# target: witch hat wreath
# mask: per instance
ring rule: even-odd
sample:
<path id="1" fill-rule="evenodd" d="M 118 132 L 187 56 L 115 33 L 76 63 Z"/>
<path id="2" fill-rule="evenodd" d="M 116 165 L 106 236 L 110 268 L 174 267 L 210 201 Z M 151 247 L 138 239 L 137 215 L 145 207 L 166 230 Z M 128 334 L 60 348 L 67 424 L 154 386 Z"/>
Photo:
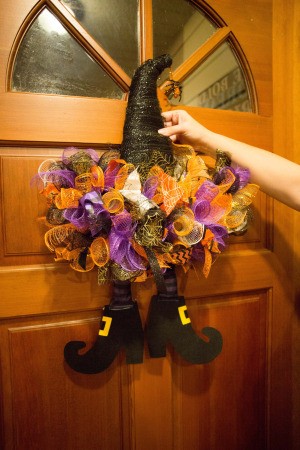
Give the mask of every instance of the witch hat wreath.
<path id="1" fill-rule="evenodd" d="M 192 364 L 203 364 L 212 361 L 222 351 L 222 336 L 216 328 L 206 327 L 202 331 L 208 340 L 201 339 L 194 330 L 189 319 L 184 297 L 178 296 L 175 266 L 182 266 L 186 272 L 193 260 L 202 261 L 204 276 L 208 275 L 212 261 L 225 245 L 224 239 L 229 233 L 246 230 L 248 220 L 249 206 L 258 190 L 257 186 L 249 184 L 249 172 L 240 168 L 232 168 L 228 157 L 219 151 L 215 167 L 208 169 L 202 159 L 191 147 L 176 145 L 156 131 L 164 126 L 157 95 L 157 79 L 163 70 L 171 66 L 172 60 L 168 54 L 143 63 L 136 71 L 131 84 L 123 133 L 123 140 L 119 150 L 105 152 L 101 157 L 93 150 L 65 149 L 61 161 L 42 163 L 38 174 L 43 183 L 43 193 L 47 198 L 49 207 L 46 219 L 50 228 L 45 235 L 45 242 L 49 249 L 55 252 L 58 260 L 67 260 L 73 269 L 84 272 L 98 266 L 98 283 L 111 282 L 113 289 L 111 301 L 104 309 L 96 342 L 86 353 L 77 353 L 87 345 L 80 341 L 72 341 L 66 344 L 64 351 L 65 360 L 74 371 L 91 374 L 102 372 L 112 363 L 121 348 L 125 348 L 127 364 L 143 362 L 144 334 L 137 303 L 131 297 L 131 282 L 144 282 L 149 276 L 154 278 L 159 293 L 151 299 L 146 329 L 150 357 L 165 357 L 167 344 L 171 344 L 178 354 Z"/>
<path id="2" fill-rule="evenodd" d="M 161 348 L 166 346 L 167 341 L 173 344 L 176 350 L 186 359 L 194 363 L 205 363 L 212 360 L 220 353 L 222 346 L 222 337 L 218 331 L 211 328 L 204 330 L 209 338 L 210 342 L 205 342 L 196 335 L 192 329 L 189 318 L 179 319 L 186 310 L 183 297 L 178 297 L 172 285 L 171 290 L 166 290 L 164 277 L 155 255 L 153 248 L 160 244 L 162 227 L 156 226 L 164 220 L 164 215 L 161 209 L 141 195 L 135 202 L 135 207 L 143 211 L 143 217 L 136 230 L 136 240 L 144 249 L 157 284 L 158 290 L 165 293 L 164 297 L 157 296 L 152 298 L 147 336 L 151 357 L 165 356 L 165 351 L 157 350 L 159 342 Z M 174 169 L 173 151 L 170 140 L 158 134 L 157 130 L 163 126 L 163 122 L 156 92 L 156 80 L 163 70 L 171 65 L 172 61 L 169 55 L 164 55 L 154 60 L 149 60 L 137 69 L 132 81 L 124 125 L 123 140 L 120 150 L 120 158 L 135 166 L 141 180 L 145 180 L 152 166 L 157 166 L 170 174 Z M 85 355 L 78 355 L 78 351 L 85 343 L 69 342 L 65 348 L 65 358 L 69 365 L 77 371 L 87 373 L 95 373 L 103 370 L 110 364 L 121 347 L 125 346 L 127 357 L 127 362 L 137 363 L 142 361 L 141 347 L 143 342 L 140 322 L 138 316 L 137 304 L 132 302 L 125 287 L 128 283 L 123 286 L 123 294 L 120 295 L 120 284 L 114 283 L 114 289 L 118 294 L 118 304 L 116 308 L 116 299 L 106 306 L 102 320 L 109 321 L 111 327 L 108 333 L 100 329 L 99 335 L 93 347 Z M 123 192 L 124 196 L 130 201 L 132 192 L 127 193 Z M 176 284 L 175 272 L 171 270 Z"/>

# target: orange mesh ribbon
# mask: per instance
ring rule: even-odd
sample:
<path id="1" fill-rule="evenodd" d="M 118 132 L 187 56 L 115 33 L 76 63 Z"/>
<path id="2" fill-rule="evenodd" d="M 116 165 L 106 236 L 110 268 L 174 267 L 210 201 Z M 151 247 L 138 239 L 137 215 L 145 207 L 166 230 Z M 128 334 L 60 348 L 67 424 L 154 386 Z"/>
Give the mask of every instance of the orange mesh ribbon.
<path id="1" fill-rule="evenodd" d="M 224 195 L 218 194 L 215 199 L 213 199 L 210 205 L 211 207 L 210 214 L 210 218 L 213 224 L 221 221 L 222 217 L 224 217 L 229 214 L 232 208 L 232 198 L 231 194 L 222 194 Z"/>
<path id="2" fill-rule="evenodd" d="M 183 209 L 178 211 L 178 212 L 179 213 L 174 216 L 173 227 L 175 233 L 179 236 L 186 236 L 190 233 L 192 232 L 194 225 L 195 220 L 194 215 L 191 209 L 187 208 Z"/>
<path id="3" fill-rule="evenodd" d="M 55 226 L 57 227 L 52 228 L 46 232 L 44 237 L 46 246 L 50 249 L 49 250 L 53 251 L 62 244 L 65 243 L 74 232 L 75 231 L 75 227 L 73 225 L 69 224 L 64 224 L 66 225 Z"/>
<path id="4" fill-rule="evenodd" d="M 205 258 L 204 259 L 204 263 L 202 271 L 205 277 L 207 278 L 210 272 L 212 263 L 213 261 L 212 252 L 216 254 L 216 253 L 220 253 L 220 251 L 218 247 L 218 245 L 214 240 L 214 234 L 208 229 L 206 229 L 204 237 L 201 243 L 203 245 Z"/>
<path id="5" fill-rule="evenodd" d="M 95 165 L 96 166 L 92 166 L 91 171 L 92 176 L 91 181 L 92 186 L 97 187 L 98 187 L 101 189 L 105 188 L 104 187 L 104 174 L 101 168 L 100 167 Z"/>
<path id="6" fill-rule="evenodd" d="M 114 171 L 122 165 L 126 165 L 128 163 L 122 159 L 113 159 L 111 160 L 110 160 L 105 171 L 105 175 L 108 177 L 109 177 L 114 173 L 116 172 Z"/>
<path id="7" fill-rule="evenodd" d="M 115 182 L 115 188 L 119 190 L 123 189 L 125 182 L 128 176 L 134 169 L 134 168 L 133 164 L 126 164 L 122 167 L 121 167 L 117 174 Z"/>
<path id="8" fill-rule="evenodd" d="M 102 197 L 103 204 L 105 209 L 109 212 L 113 214 L 116 214 L 122 212 L 124 208 L 124 199 L 122 195 L 117 191 L 113 189 L 112 190 L 104 194 Z"/>
<path id="9" fill-rule="evenodd" d="M 231 170 L 229 169 L 225 170 L 223 172 L 224 179 L 222 181 L 218 186 L 219 189 L 221 193 L 223 193 L 227 192 L 230 187 L 231 187 L 235 180 L 235 176 Z"/>
<path id="10" fill-rule="evenodd" d="M 191 246 L 201 241 L 202 238 L 204 233 L 204 225 L 197 222 L 194 222 L 192 230 L 186 235 L 184 236 L 179 236 L 179 240 L 184 243 L 185 243 L 189 246 Z"/>
<path id="11" fill-rule="evenodd" d="M 259 188 L 259 186 L 255 184 L 248 184 L 243 188 L 236 192 L 233 197 L 233 209 L 241 208 L 249 206 L 253 201 L 258 192 Z"/>
<path id="12" fill-rule="evenodd" d="M 182 196 L 184 191 L 178 184 L 174 178 L 170 176 L 163 172 L 160 174 L 161 186 L 161 191 L 163 198 L 163 204 L 160 208 L 165 211 L 168 216 L 172 211 Z"/>
<path id="13" fill-rule="evenodd" d="M 91 191 L 92 189 L 92 180 L 93 178 L 91 173 L 82 173 L 75 178 L 75 186 L 77 190 L 84 194 Z"/>
<path id="14" fill-rule="evenodd" d="M 77 252 L 76 257 L 74 256 L 71 261 L 70 264 L 71 268 L 76 271 L 81 272 L 87 272 L 93 269 L 95 264 L 91 257 L 92 256 L 88 253 L 85 260 L 85 264 L 83 268 L 80 262 L 80 255 L 82 251 L 86 250 L 83 248 L 84 249 L 80 249 L 80 252 Z M 75 250 L 79 250 L 77 248 L 73 251 L 75 254 Z"/>
<path id="15" fill-rule="evenodd" d="M 192 179 L 198 180 L 201 176 L 202 177 L 208 178 L 207 169 L 206 165 L 202 158 L 198 155 L 192 155 L 194 156 L 190 158 L 187 163 L 187 170 L 190 175 L 191 175 Z"/>
<path id="16" fill-rule="evenodd" d="M 59 193 L 59 191 L 53 183 L 50 183 L 46 185 L 43 190 L 42 193 L 47 199 L 48 206 L 55 202 L 55 198 Z"/>
<path id="17" fill-rule="evenodd" d="M 79 200 L 82 196 L 82 193 L 76 189 L 72 188 L 61 188 L 60 193 L 56 196 L 55 200 L 55 204 L 58 209 L 73 208 L 77 208 L 79 204 Z"/>
<path id="18" fill-rule="evenodd" d="M 232 209 L 225 219 L 226 226 L 230 231 L 243 226 L 247 224 L 245 222 L 248 215 L 248 209 L 259 189 L 258 185 L 252 184 L 248 184 L 243 188 L 238 191 L 233 195 L 232 202 Z"/>
<path id="19" fill-rule="evenodd" d="M 110 257 L 108 241 L 102 237 L 97 237 L 92 243 L 90 247 L 90 250 L 91 256 L 94 262 L 97 266 L 102 267 L 109 261 L 109 257 Z"/>
<path id="20" fill-rule="evenodd" d="M 202 271 L 205 277 L 207 278 L 210 272 L 212 263 L 212 255 L 208 248 L 206 247 L 204 247 L 204 255 L 205 253 L 204 263 Z"/>

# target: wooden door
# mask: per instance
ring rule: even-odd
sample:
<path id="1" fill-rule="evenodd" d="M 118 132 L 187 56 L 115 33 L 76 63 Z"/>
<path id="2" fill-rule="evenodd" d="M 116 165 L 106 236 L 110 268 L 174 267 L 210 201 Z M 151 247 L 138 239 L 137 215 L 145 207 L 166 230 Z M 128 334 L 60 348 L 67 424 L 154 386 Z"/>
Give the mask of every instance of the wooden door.
<path id="1" fill-rule="evenodd" d="M 36 218 L 44 212 L 45 204 L 29 183 L 40 162 L 49 157 L 58 157 L 65 146 L 93 147 L 100 151 L 121 142 L 126 103 L 126 98 L 108 99 L 12 92 L 10 88 L 13 61 L 24 32 L 42 8 L 47 7 L 110 75 L 120 90 L 126 94 L 131 78 L 58 1 L 17 0 L 13 5 L 2 4 L 0 22 L 0 96 L 1 220 L 0 387 L 1 448 L 6 449 L 117 449 L 165 449 L 242 450 L 291 448 L 290 334 L 286 324 L 290 284 L 285 282 L 285 273 L 273 249 L 273 202 L 261 193 L 255 202 L 254 221 L 246 235 L 232 238 L 227 250 L 215 263 L 208 280 L 195 270 L 179 276 L 179 291 L 185 296 L 193 325 L 199 333 L 204 326 L 212 326 L 221 331 L 224 341 L 223 352 L 211 364 L 200 366 L 187 364 L 170 348 L 166 358 L 150 359 L 145 345 L 144 364 L 127 366 L 122 353 L 104 373 L 89 376 L 73 372 L 63 361 L 63 347 L 69 340 L 82 340 L 91 344 L 96 337 L 101 309 L 110 300 L 110 286 L 97 286 L 97 273 L 75 273 L 67 265 L 54 263 L 43 243 L 43 228 Z M 218 24 L 219 30 L 177 69 L 176 76 L 183 79 L 193 70 L 195 58 L 203 60 L 228 37 L 239 52 L 239 58 L 248 74 L 254 112 L 249 113 L 185 107 L 199 120 L 213 130 L 267 149 L 272 149 L 272 0 L 212 0 L 195 2 Z M 142 60 L 152 56 L 151 29 L 151 1 L 139 1 Z M 154 282 L 148 281 L 143 285 L 134 285 L 133 292 L 145 323 L 150 297 L 156 292 Z"/>

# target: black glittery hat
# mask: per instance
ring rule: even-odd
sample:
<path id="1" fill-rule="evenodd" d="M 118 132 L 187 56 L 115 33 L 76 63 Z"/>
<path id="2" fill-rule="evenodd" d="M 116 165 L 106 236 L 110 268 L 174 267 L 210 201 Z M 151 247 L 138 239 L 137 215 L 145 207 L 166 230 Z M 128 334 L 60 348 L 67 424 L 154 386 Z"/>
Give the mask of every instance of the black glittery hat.
<path id="1" fill-rule="evenodd" d="M 171 66 L 172 60 L 170 56 L 166 54 L 146 61 L 137 69 L 133 77 L 130 90 L 123 133 L 123 140 L 120 150 L 120 157 L 130 163 L 134 164 L 138 169 L 142 178 L 146 175 L 147 169 L 156 164 L 162 167 L 165 171 L 169 171 L 172 166 L 173 159 L 172 150 L 172 145 L 170 139 L 157 133 L 158 129 L 163 128 L 163 120 L 161 115 L 161 111 L 157 95 L 157 80 L 162 71 Z"/>

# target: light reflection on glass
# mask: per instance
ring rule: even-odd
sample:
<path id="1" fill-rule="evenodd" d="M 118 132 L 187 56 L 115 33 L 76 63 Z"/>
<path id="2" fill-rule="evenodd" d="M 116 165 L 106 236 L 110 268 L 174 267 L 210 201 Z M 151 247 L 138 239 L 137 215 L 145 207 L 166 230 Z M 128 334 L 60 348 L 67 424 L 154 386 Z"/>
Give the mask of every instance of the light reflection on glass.
<path id="1" fill-rule="evenodd" d="M 179 66 L 213 34 L 217 28 L 203 13 L 190 2 L 185 0 L 172 0 L 172 3 L 168 0 L 152 0 L 153 8 L 153 36 L 154 56 L 158 56 L 165 53 L 169 53 L 172 57 L 173 61 L 173 69 Z"/>
<path id="2" fill-rule="evenodd" d="M 122 98 L 123 92 L 105 72 L 76 41 L 50 11 L 44 9 L 33 23 L 25 35 L 20 45 L 14 65 L 11 90 L 16 91 L 55 94 L 78 96 L 114 98 Z"/>
<path id="3" fill-rule="evenodd" d="M 105 50 L 128 75 L 132 76 L 139 63 L 138 21 L 138 0 L 100 0 L 61 0 L 61 3 L 70 11 L 71 11 L 78 21 L 87 31 Z"/>
<path id="4" fill-rule="evenodd" d="M 46 31 L 48 33 L 57 33 L 60 35 L 66 34 L 68 32 L 67 31 L 55 17 L 46 9 L 45 9 L 42 14 L 41 13 L 37 19 L 38 25 L 41 29 L 42 29 Z"/>
<path id="5" fill-rule="evenodd" d="M 208 108 L 242 111 L 243 112 L 250 112 L 253 110 L 250 99 L 245 78 L 238 61 L 235 56 L 229 44 L 225 42 L 182 83 L 182 94 L 181 103 L 185 105 Z M 173 98 L 170 102 L 174 105 L 180 105 L 179 101 Z"/>

